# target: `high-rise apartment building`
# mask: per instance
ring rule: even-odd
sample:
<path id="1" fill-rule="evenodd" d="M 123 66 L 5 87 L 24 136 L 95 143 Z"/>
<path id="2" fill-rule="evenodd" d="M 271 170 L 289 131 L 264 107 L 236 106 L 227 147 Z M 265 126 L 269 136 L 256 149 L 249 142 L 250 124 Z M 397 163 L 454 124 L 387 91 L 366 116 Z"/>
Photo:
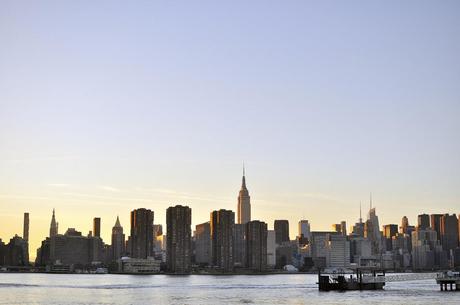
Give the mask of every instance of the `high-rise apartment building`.
<path id="1" fill-rule="evenodd" d="M 129 241 L 129 251 L 130 257 L 135 258 L 146 258 L 152 256 L 153 246 L 153 230 L 154 212 L 148 209 L 142 208 L 132 211 L 130 216 L 131 223 L 131 227 Z"/>
<path id="2" fill-rule="evenodd" d="M 169 272 L 183 274 L 191 272 L 191 210 L 188 206 L 175 205 L 177 206 L 167 208 L 166 218 L 167 222 L 167 254 L 166 259 L 167 267 Z"/>
<path id="3" fill-rule="evenodd" d="M 229 272 L 233 271 L 234 263 L 234 238 L 235 216 L 235 212 L 228 210 L 222 209 L 217 211 L 213 211 L 211 214 L 210 224 L 211 228 L 211 237 L 212 259 L 212 264 L 220 269 L 224 272 Z"/>
<path id="4" fill-rule="evenodd" d="M 250 222 L 246 223 L 246 254 L 245 252 L 246 260 L 246 268 L 256 271 L 261 272 L 265 270 L 267 266 L 267 223 L 255 220 Z"/>

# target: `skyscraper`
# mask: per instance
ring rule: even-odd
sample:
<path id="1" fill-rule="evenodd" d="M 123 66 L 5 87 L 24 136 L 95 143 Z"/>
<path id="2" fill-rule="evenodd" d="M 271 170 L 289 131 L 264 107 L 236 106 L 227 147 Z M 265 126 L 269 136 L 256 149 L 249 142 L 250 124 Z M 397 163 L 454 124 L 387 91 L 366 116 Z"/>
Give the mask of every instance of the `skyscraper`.
<path id="1" fill-rule="evenodd" d="M 384 237 L 391 240 L 394 235 L 395 237 L 398 232 L 398 226 L 395 224 L 388 224 L 383 226 Z"/>
<path id="2" fill-rule="evenodd" d="M 55 215 L 55 209 L 53 209 L 52 218 L 50 226 L 50 231 L 49 236 L 50 238 L 56 236 L 58 233 L 58 223 L 56 222 Z"/>
<path id="3" fill-rule="evenodd" d="M 400 232 L 404 234 L 410 234 L 407 229 L 409 226 L 409 221 L 407 217 L 408 216 L 403 216 L 402 220 L 401 221 Z"/>
<path id="4" fill-rule="evenodd" d="M 25 212 L 27 213 L 24 213 L 23 233 L 23 239 L 28 242 L 29 240 L 29 213 Z"/>
<path id="5" fill-rule="evenodd" d="M 201 224 L 196 225 L 196 229 L 194 233 L 195 249 L 195 263 L 200 264 L 210 264 L 212 260 L 211 255 L 211 235 L 210 222 L 206 222 Z"/>
<path id="6" fill-rule="evenodd" d="M 427 214 L 422 214 L 418 215 L 418 224 L 417 229 L 424 230 L 430 227 L 430 216 Z"/>
<path id="7" fill-rule="evenodd" d="M 458 220 L 455 214 L 450 215 L 445 213 L 441 219 L 441 241 L 443 250 L 447 251 L 454 250 L 458 247 L 459 239 L 459 235 Z"/>
<path id="8" fill-rule="evenodd" d="M 123 228 L 120 223 L 119 218 L 117 215 L 116 223 L 112 229 L 112 237 L 111 241 L 112 251 L 112 260 L 116 260 L 122 257 L 122 256 L 125 252 L 125 236 L 123 233 Z"/>
<path id="9" fill-rule="evenodd" d="M 288 220 L 275 220 L 274 223 L 275 236 L 275 240 L 278 245 L 282 244 L 284 242 L 288 242 L 290 241 L 289 232 L 289 224 Z"/>
<path id="10" fill-rule="evenodd" d="M 95 237 L 99 237 L 100 239 L 101 227 L 101 218 L 97 217 L 93 219 L 93 236 Z"/>
<path id="11" fill-rule="evenodd" d="M 267 266 L 267 223 L 255 220 L 250 222 L 246 223 L 246 261 L 246 268 L 250 269 L 254 271 L 260 272 L 265 270 Z"/>
<path id="12" fill-rule="evenodd" d="M 337 224 L 333 224 L 332 227 L 333 231 L 341 234 L 342 235 L 346 236 L 347 234 L 346 226 L 346 222 L 345 221 L 341 221 L 341 223 Z"/>
<path id="13" fill-rule="evenodd" d="M 375 255 L 379 255 L 381 254 L 382 246 L 382 241 L 381 237 L 382 237 L 381 233 L 379 229 L 379 220 L 377 215 L 376 214 L 376 210 L 375 208 L 371 208 L 368 215 L 368 219 L 365 224 L 365 237 L 369 239 L 371 242 L 372 250 L 372 254 Z"/>
<path id="14" fill-rule="evenodd" d="M 310 239 L 310 225 L 308 221 L 309 220 L 300 220 L 298 224 L 298 237 L 302 237 L 303 236 L 305 238 Z"/>
<path id="15" fill-rule="evenodd" d="M 246 225 L 244 224 L 235 224 L 234 233 L 234 261 L 235 265 L 240 266 L 244 266 L 245 264 L 245 259 L 246 241 L 245 237 L 246 229 Z"/>
<path id="16" fill-rule="evenodd" d="M 251 209 L 250 198 L 248 190 L 246 187 L 245 174 L 245 170 L 243 165 L 243 173 L 241 190 L 240 190 L 238 198 L 238 210 L 237 208 L 238 216 L 238 224 L 245 224 L 251 220 Z"/>
<path id="17" fill-rule="evenodd" d="M 430 225 L 431 229 L 437 232 L 437 238 L 438 240 L 442 240 L 441 237 L 441 220 L 443 216 L 443 214 L 431 214 L 430 217 Z"/>
<path id="18" fill-rule="evenodd" d="M 212 260 L 212 264 L 220 269 L 224 272 L 229 272 L 233 271 L 234 263 L 234 238 L 235 216 L 235 212 L 228 210 L 222 209 L 217 211 L 212 211 L 210 220 L 211 232 Z"/>
<path id="19" fill-rule="evenodd" d="M 130 250 L 129 248 L 131 258 L 146 258 L 152 255 L 153 245 L 153 230 L 154 212 L 148 209 L 141 208 L 131 211 L 131 230 L 129 240 Z"/>
<path id="20" fill-rule="evenodd" d="M 25 258 L 25 259 L 28 265 L 29 259 L 29 213 L 25 212 L 27 213 L 24 213 L 23 233 L 24 246 Z"/>
<path id="21" fill-rule="evenodd" d="M 167 267 L 169 272 L 182 274 L 191 272 L 191 210 L 188 206 L 175 205 L 177 206 L 167 208 L 166 218 L 167 222 L 167 255 L 166 259 Z"/>

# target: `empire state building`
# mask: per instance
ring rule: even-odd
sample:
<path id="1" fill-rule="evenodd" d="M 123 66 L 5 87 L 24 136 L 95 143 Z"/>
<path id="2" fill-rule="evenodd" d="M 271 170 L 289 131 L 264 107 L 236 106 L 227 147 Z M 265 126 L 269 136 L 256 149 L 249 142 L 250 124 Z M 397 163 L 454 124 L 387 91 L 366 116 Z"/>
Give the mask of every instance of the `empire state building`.
<path id="1" fill-rule="evenodd" d="M 239 191 L 238 202 L 237 217 L 238 215 L 238 224 L 245 224 L 250 221 L 251 221 L 251 209 L 250 198 L 249 193 L 247 187 L 246 189 L 245 173 L 244 166 L 243 168 L 243 173 L 241 190 Z"/>

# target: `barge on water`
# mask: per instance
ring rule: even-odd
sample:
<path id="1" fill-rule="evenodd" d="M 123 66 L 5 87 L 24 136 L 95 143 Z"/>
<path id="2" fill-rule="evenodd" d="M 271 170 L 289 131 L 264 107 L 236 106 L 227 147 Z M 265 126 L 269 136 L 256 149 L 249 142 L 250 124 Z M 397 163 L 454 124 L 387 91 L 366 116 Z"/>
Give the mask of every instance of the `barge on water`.
<path id="1" fill-rule="evenodd" d="M 455 286 L 455 291 L 460 291 L 460 272 L 448 271 L 447 272 L 439 273 L 437 274 L 436 281 L 440 286 L 440 290 L 443 291 L 448 291 L 449 285 L 450 287 L 450 291 L 453 291 Z"/>
<path id="2" fill-rule="evenodd" d="M 356 268 L 353 272 L 349 273 L 342 269 L 337 269 L 330 272 L 322 272 L 319 269 L 318 276 L 318 287 L 319 291 L 331 291 L 336 290 L 336 291 L 359 290 L 380 290 L 384 288 L 385 284 L 385 271 L 383 270 L 372 268 Z"/>

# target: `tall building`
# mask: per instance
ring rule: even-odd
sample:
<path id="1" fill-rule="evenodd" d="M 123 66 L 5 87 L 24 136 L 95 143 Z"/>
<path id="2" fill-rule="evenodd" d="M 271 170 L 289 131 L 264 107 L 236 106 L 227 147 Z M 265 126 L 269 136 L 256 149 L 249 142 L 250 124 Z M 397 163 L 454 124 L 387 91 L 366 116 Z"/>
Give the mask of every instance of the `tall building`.
<path id="1" fill-rule="evenodd" d="M 421 214 L 419 215 L 418 216 L 418 224 L 417 229 L 424 230 L 429 228 L 430 226 L 430 216 L 427 214 Z"/>
<path id="2" fill-rule="evenodd" d="M 177 205 L 174 207 L 169 207 L 167 210 L 167 255 L 166 259 L 167 267 L 169 272 L 182 274 L 191 272 L 191 209 L 186 206 Z"/>
<path id="3" fill-rule="evenodd" d="M 400 232 L 404 234 L 409 234 L 407 229 L 409 226 L 409 221 L 407 217 L 408 216 L 403 216 L 402 220 L 401 221 Z"/>
<path id="4" fill-rule="evenodd" d="M 454 250 L 458 247 L 459 239 L 459 233 L 458 220 L 455 214 L 450 215 L 445 213 L 441 219 L 441 241 L 443 250 L 450 252 Z"/>
<path id="5" fill-rule="evenodd" d="M 111 241 L 112 251 L 112 260 L 116 260 L 122 257 L 125 252 L 125 235 L 123 232 L 123 228 L 120 223 L 119 218 L 117 215 L 116 223 L 112 229 L 112 237 Z"/>
<path id="6" fill-rule="evenodd" d="M 371 241 L 372 249 L 372 254 L 375 255 L 380 255 L 382 250 L 382 237 L 381 233 L 379 229 L 379 222 L 377 214 L 376 216 L 376 212 L 375 208 L 371 208 L 368 215 L 368 219 L 365 224 L 365 237 L 369 239 Z"/>
<path id="7" fill-rule="evenodd" d="M 327 237 L 326 252 L 327 250 L 326 262 L 327 267 L 340 267 L 344 268 L 350 266 L 350 243 L 347 239 L 347 237 L 340 232 L 340 234 L 328 234 Z"/>
<path id="8" fill-rule="evenodd" d="M 23 238 L 25 245 L 25 257 L 28 265 L 29 259 L 29 213 L 25 212 L 27 213 L 24 213 L 23 233 Z"/>
<path id="9" fill-rule="evenodd" d="M 245 224 L 251 220 L 251 209 L 250 198 L 248 190 L 246 186 L 245 174 L 245 170 L 243 166 L 243 171 L 242 184 L 241 188 L 239 192 L 238 201 L 238 207 L 237 211 L 238 215 L 238 224 Z"/>
<path id="10" fill-rule="evenodd" d="M 392 239 L 398 234 L 398 225 L 396 224 L 388 224 L 383 226 L 384 247 L 384 249 L 382 250 L 389 251 L 393 250 L 393 243 Z"/>
<path id="11" fill-rule="evenodd" d="M 100 239 L 101 227 L 101 218 L 97 217 L 93 219 L 93 233 L 94 237 L 99 237 Z"/>
<path id="12" fill-rule="evenodd" d="M 346 222 L 345 221 L 341 221 L 341 223 L 337 224 L 333 224 L 332 227 L 333 231 L 334 231 L 341 234 L 342 235 L 346 236 L 347 234 L 346 226 Z"/>
<path id="13" fill-rule="evenodd" d="M 212 211 L 210 220 L 211 234 L 212 256 L 212 264 L 220 269 L 224 272 L 229 272 L 233 271 L 234 263 L 234 237 L 235 215 L 233 211 L 223 209 L 216 211 Z"/>
<path id="14" fill-rule="evenodd" d="M 245 265 L 246 238 L 245 237 L 246 229 L 245 224 L 235 224 L 234 235 L 234 261 L 235 265 L 241 267 Z"/>
<path id="15" fill-rule="evenodd" d="M 437 236 L 438 240 L 441 240 L 441 220 L 443 216 L 443 214 L 431 214 L 430 217 L 430 228 L 435 231 L 437 232 Z"/>
<path id="16" fill-rule="evenodd" d="M 50 231 L 49 236 L 50 238 L 56 236 L 58 233 L 58 223 L 56 222 L 55 215 L 55 209 L 53 209 L 52 218 L 50 226 Z"/>
<path id="17" fill-rule="evenodd" d="M 203 264 L 207 265 L 211 263 L 212 259 L 211 258 L 211 233 L 210 222 L 206 222 L 201 224 L 196 225 L 194 236 L 195 246 L 195 263 L 199 264 Z"/>
<path id="18" fill-rule="evenodd" d="M 435 231 L 430 228 L 424 229 L 418 229 L 412 232 L 412 238 L 411 236 L 412 246 L 412 266 L 414 270 L 432 270 L 435 265 L 435 258 L 436 252 L 440 250 L 441 246 L 437 239 L 437 235 Z"/>
<path id="19" fill-rule="evenodd" d="M 267 265 L 272 268 L 274 268 L 276 264 L 276 251 L 275 232 L 274 230 L 268 230 L 267 233 Z"/>
<path id="20" fill-rule="evenodd" d="M 77 231 L 73 228 L 69 228 L 63 235 L 59 234 L 50 238 L 50 244 L 48 250 L 50 251 L 49 258 L 51 264 L 76 265 L 78 264 L 83 265 L 87 265 L 99 260 L 102 256 L 102 249 L 100 246 L 101 242 L 100 238 L 96 238 L 91 236 L 82 236 L 81 232 Z"/>
<path id="21" fill-rule="evenodd" d="M 23 239 L 28 242 L 29 240 L 29 213 L 25 212 L 27 213 L 24 213 L 23 233 Z"/>
<path id="22" fill-rule="evenodd" d="M 391 240 L 394 235 L 395 237 L 398 232 L 398 228 L 397 224 L 388 224 L 383 226 L 384 237 Z"/>
<path id="23" fill-rule="evenodd" d="M 308 239 L 309 241 L 310 239 L 310 225 L 308 221 L 309 220 L 300 220 L 298 224 L 298 237 L 303 237 Z"/>
<path id="24" fill-rule="evenodd" d="M 352 228 L 352 235 L 355 237 L 364 237 L 364 228 L 365 226 L 362 220 L 362 216 L 361 203 L 360 204 L 360 213 L 359 220 Z"/>
<path id="25" fill-rule="evenodd" d="M 146 258 L 152 256 L 153 244 L 153 230 L 154 212 L 148 209 L 142 208 L 131 211 L 131 227 L 129 241 L 129 247 L 130 257 L 135 258 Z"/>
<path id="26" fill-rule="evenodd" d="M 275 236 L 276 236 L 275 240 L 277 244 L 281 244 L 285 242 L 289 242 L 290 241 L 289 232 L 289 224 L 288 220 L 275 220 L 274 223 Z"/>
<path id="27" fill-rule="evenodd" d="M 250 222 L 246 223 L 246 268 L 254 271 L 261 272 L 266 270 L 267 264 L 267 223 L 255 220 Z"/>

